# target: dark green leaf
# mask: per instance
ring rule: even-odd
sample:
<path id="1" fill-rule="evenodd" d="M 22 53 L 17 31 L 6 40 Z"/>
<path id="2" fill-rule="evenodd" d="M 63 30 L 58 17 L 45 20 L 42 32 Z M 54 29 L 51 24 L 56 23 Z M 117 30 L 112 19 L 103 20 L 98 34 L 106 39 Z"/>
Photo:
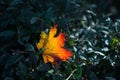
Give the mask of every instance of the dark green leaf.
<path id="1" fill-rule="evenodd" d="M 3 80 L 14 80 L 16 79 L 9 77 L 7 77 Z"/>

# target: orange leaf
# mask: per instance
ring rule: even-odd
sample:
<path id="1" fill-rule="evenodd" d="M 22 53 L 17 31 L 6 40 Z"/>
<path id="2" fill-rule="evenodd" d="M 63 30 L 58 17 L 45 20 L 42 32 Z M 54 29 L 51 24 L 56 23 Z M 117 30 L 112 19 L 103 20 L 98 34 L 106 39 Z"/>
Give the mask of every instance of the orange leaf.
<path id="1" fill-rule="evenodd" d="M 57 63 L 58 60 L 65 61 L 71 57 L 72 53 L 68 50 L 64 48 L 63 49 L 66 40 L 65 37 L 64 33 L 61 32 L 58 36 L 55 37 L 55 36 L 57 32 L 57 25 L 54 25 L 54 27 L 50 29 L 49 35 L 48 35 L 44 32 L 41 33 L 40 37 L 41 37 L 39 42 L 37 44 L 37 48 L 40 49 L 42 48 L 43 50 L 43 54 L 42 52 L 44 63 L 46 63 L 51 62 L 52 64 Z"/>

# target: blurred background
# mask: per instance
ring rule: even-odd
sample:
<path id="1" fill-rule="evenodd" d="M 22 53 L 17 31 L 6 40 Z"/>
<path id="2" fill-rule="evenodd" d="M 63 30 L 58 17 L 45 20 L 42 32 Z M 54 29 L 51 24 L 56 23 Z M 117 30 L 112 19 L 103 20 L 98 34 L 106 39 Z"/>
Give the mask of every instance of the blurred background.
<path id="1" fill-rule="evenodd" d="M 120 69 L 120 14 L 120 0 L 0 0 L 0 79 L 3 80 L 120 80 L 120 75 L 119 77 Z M 66 42 L 65 47 L 72 51 L 73 56 L 66 62 L 61 62 L 56 66 L 52 66 L 50 63 L 46 64 L 43 63 L 42 54 L 42 50 L 37 50 L 36 45 L 40 38 L 41 31 L 48 32 L 49 28 L 55 24 L 58 24 L 58 33 L 61 29 L 66 35 Z"/>

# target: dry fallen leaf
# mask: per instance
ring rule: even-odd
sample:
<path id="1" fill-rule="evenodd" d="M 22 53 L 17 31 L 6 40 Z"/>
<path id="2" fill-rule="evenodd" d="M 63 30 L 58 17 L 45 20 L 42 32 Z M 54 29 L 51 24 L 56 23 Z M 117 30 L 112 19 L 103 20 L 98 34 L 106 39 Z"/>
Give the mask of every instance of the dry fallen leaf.
<path id="1" fill-rule="evenodd" d="M 65 34 L 61 32 L 60 32 L 58 36 L 55 37 L 55 36 L 57 32 L 57 25 L 54 25 L 54 27 L 50 29 L 48 36 L 45 32 L 41 32 L 40 37 L 40 39 L 38 43 L 37 44 L 37 48 L 40 49 L 42 48 L 43 52 L 42 54 L 43 56 L 44 63 L 52 62 L 50 63 L 54 64 L 58 62 L 56 61 L 62 60 L 60 61 L 65 61 L 70 58 L 72 54 L 71 51 L 67 50 L 68 49 L 63 48 L 66 40 L 65 38 Z"/>

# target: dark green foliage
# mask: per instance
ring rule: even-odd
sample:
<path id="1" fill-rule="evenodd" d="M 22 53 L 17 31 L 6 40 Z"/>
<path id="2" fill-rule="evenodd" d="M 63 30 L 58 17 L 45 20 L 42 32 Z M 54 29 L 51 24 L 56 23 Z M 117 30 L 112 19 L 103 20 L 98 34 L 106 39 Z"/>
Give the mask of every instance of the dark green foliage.
<path id="1" fill-rule="evenodd" d="M 107 2 L 100 8 L 99 6 L 104 2 L 103 0 L 99 3 L 93 5 L 91 0 L 89 2 L 86 0 L 0 0 L 0 80 L 101 80 L 120 80 L 119 72 L 120 74 L 120 20 L 115 18 L 113 22 L 105 8 L 105 7 L 109 7 Z M 62 30 L 66 34 L 66 38 L 67 38 L 65 47 L 72 51 L 73 56 L 66 62 L 59 62 L 58 65 L 51 65 L 50 63 L 44 64 L 42 57 L 42 50 L 37 51 L 36 44 L 39 40 L 40 36 L 39 36 L 41 31 L 45 31 L 47 32 L 50 27 L 54 25 L 54 24 L 58 24 L 58 31 Z M 96 11 L 99 9 L 101 11 Z"/>

